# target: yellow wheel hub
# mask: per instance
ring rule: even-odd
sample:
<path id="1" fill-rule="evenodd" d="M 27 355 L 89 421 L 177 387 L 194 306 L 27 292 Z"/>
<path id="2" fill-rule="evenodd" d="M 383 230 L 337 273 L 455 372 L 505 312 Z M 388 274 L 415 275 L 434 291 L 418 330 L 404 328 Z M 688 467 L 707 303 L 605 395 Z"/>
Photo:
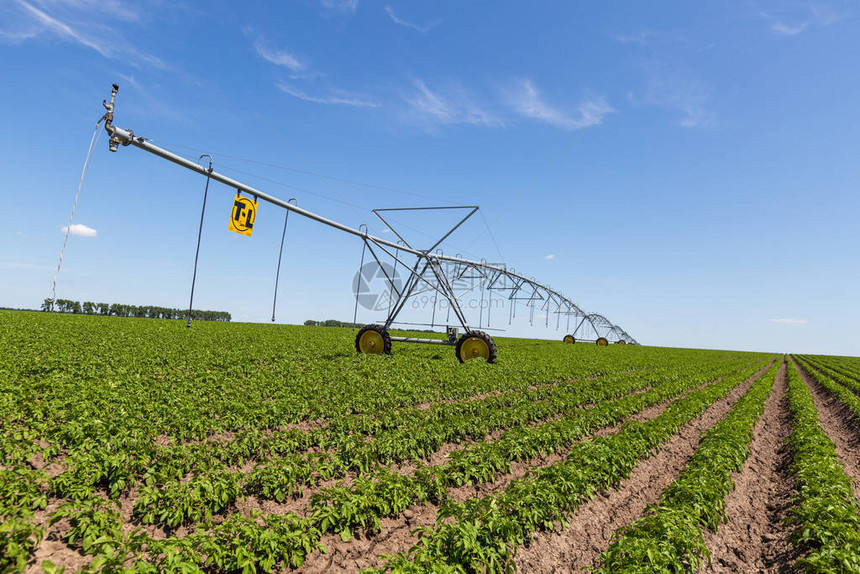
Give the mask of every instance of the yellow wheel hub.
<path id="1" fill-rule="evenodd" d="M 359 341 L 359 348 L 362 353 L 375 354 L 384 354 L 384 340 L 382 334 L 377 331 L 369 330 L 363 333 Z"/>
<path id="2" fill-rule="evenodd" d="M 608 346 L 608 340 L 605 338 L 602 337 L 598 338 L 596 343 L 598 347 L 599 346 Z"/>
<path id="3" fill-rule="evenodd" d="M 567 343 L 572 343 L 574 342 L 574 338 L 570 335 L 566 335 L 563 339 L 564 342 Z"/>
<path id="4" fill-rule="evenodd" d="M 483 358 L 488 361 L 490 355 L 490 351 L 489 347 L 485 341 L 479 337 L 470 337 L 464 340 L 460 348 L 460 353 L 461 357 L 464 361 L 477 358 Z"/>

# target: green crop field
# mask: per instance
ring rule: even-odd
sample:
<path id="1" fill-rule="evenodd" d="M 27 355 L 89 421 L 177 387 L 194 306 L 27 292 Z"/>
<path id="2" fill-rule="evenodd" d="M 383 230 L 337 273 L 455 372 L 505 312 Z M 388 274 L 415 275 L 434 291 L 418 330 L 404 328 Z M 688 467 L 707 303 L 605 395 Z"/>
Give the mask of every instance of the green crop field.
<path id="1" fill-rule="evenodd" d="M 0 451 L 0 571 L 219 572 L 341 571 L 440 572 L 580 571 L 585 566 L 607 572 L 773 571 L 860 572 L 860 507 L 857 500 L 860 472 L 860 359 L 588 344 L 497 338 L 499 361 L 459 363 L 449 349 L 401 344 L 390 356 L 356 354 L 351 329 L 198 322 L 189 331 L 181 321 L 2 311 L 0 315 Z"/>

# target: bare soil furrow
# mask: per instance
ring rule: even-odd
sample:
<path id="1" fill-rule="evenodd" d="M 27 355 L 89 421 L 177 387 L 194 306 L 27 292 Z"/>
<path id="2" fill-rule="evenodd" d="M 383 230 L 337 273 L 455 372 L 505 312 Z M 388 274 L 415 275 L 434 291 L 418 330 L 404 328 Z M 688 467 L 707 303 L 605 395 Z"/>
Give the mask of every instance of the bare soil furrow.
<path id="1" fill-rule="evenodd" d="M 607 550 L 616 530 L 629 524 L 642 515 L 646 507 L 657 502 L 663 490 L 675 480 L 697 449 L 703 433 L 726 415 L 734 404 L 768 367 L 764 367 L 761 371 L 734 389 L 724 398 L 717 401 L 702 414 L 682 427 L 678 433 L 664 444 L 660 451 L 639 463 L 626 480 L 622 481 L 618 488 L 599 495 L 582 505 L 576 514 L 570 518 L 570 525 L 566 530 L 537 532 L 530 546 L 521 548 L 516 558 L 517 569 L 522 572 L 580 572 L 585 568 L 598 566 L 601 553 Z"/>
<path id="2" fill-rule="evenodd" d="M 308 556 L 300 572 L 311 574 L 319 574 L 331 572 L 358 572 L 364 568 L 380 566 L 378 555 L 387 554 L 392 555 L 410 548 L 416 540 L 412 533 L 418 527 L 431 527 L 435 524 L 438 508 L 432 504 L 427 506 L 419 505 L 408 508 L 400 517 L 380 519 L 381 531 L 369 537 L 362 536 L 345 543 L 337 535 L 324 536 L 322 540 L 328 550 L 327 554 L 315 553 Z"/>
<path id="3" fill-rule="evenodd" d="M 791 415 L 788 406 L 785 364 L 780 369 L 770 396 L 765 404 L 764 411 L 754 427 L 749 456 L 741 471 L 732 476 L 736 488 L 725 498 L 726 523 L 721 526 L 716 534 L 706 530 L 703 537 L 711 554 L 711 564 L 703 570 L 704 573 L 745 572 L 781 573 L 792 572 L 792 565 L 798 557 L 788 539 L 792 529 L 782 522 L 787 515 L 794 489 L 794 479 L 790 471 L 790 454 L 786 441 L 792 429 Z"/>
<path id="4" fill-rule="evenodd" d="M 511 482 L 525 477 L 529 471 L 541 467 L 550 465 L 565 459 L 574 446 L 570 446 L 558 452 L 544 456 L 540 456 L 526 461 L 512 461 L 510 472 L 497 476 L 495 481 L 447 489 L 449 496 L 458 503 L 471 498 L 487 495 L 504 490 Z M 715 382 L 711 381 L 681 395 L 645 409 L 612 426 L 600 428 L 581 440 L 587 440 L 591 438 L 607 436 L 618 432 L 624 422 L 631 420 L 643 422 L 657 417 L 674 401 Z"/>
<path id="5" fill-rule="evenodd" d="M 369 537 L 358 538 L 346 543 L 342 542 L 338 536 L 325 536 L 322 541 L 330 552 L 326 554 L 315 553 L 310 555 L 302 568 L 302 572 L 358 572 L 363 568 L 380 566 L 379 556 L 386 554 L 392 555 L 408 550 L 416 541 L 416 537 L 411 534 L 418 527 L 432 527 L 435 523 L 439 507 L 432 504 L 411 506 L 400 517 L 381 519 L 381 531 Z M 500 491 L 507 487 L 512 481 L 524 477 L 529 470 L 542 466 L 546 466 L 564 459 L 569 449 L 564 452 L 521 462 L 512 462 L 512 472 L 500 476 L 492 483 L 448 489 L 449 496 L 453 499 L 459 501 Z M 645 410 L 651 412 L 656 416 L 666 408 L 675 398 Z"/>
<path id="6" fill-rule="evenodd" d="M 811 391 L 818 414 L 819 423 L 824 431 L 835 444 L 838 457 L 845 467 L 845 472 L 853 481 L 852 485 L 855 498 L 860 499 L 860 426 L 852 414 L 843 403 L 831 395 L 814 380 L 803 368 L 798 365 L 802 378 Z"/>

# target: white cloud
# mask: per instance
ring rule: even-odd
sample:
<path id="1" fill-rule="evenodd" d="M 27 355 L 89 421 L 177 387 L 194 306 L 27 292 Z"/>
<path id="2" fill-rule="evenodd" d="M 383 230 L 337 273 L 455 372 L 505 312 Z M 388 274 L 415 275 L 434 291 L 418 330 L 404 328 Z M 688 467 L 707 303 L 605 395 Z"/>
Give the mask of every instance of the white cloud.
<path id="1" fill-rule="evenodd" d="M 651 35 L 651 32 L 644 31 L 637 34 L 612 34 L 611 38 L 617 42 L 624 45 L 631 44 L 637 45 L 641 47 L 647 45 L 648 39 Z"/>
<path id="2" fill-rule="evenodd" d="M 642 104 L 663 107 L 675 110 L 683 114 L 677 121 L 678 126 L 689 128 L 711 128 L 717 125 L 717 114 L 711 107 L 711 99 L 710 92 L 694 73 L 679 67 L 653 59 L 642 66 L 645 79 L 644 93 L 638 98 L 631 95 L 630 100 L 635 104 Z"/>
<path id="3" fill-rule="evenodd" d="M 68 231 L 71 235 L 74 235 L 84 237 L 96 237 L 98 231 L 83 224 L 72 224 L 70 228 L 66 226 L 61 227 L 62 232 L 65 233 Z"/>
<path id="4" fill-rule="evenodd" d="M 770 322 L 788 324 L 805 324 L 809 321 L 805 319 L 789 318 L 776 318 L 774 319 L 770 319 Z"/>
<path id="5" fill-rule="evenodd" d="M 320 0 L 321 5 L 327 10 L 333 12 L 354 13 L 357 9 L 360 0 Z"/>
<path id="6" fill-rule="evenodd" d="M 390 5 L 386 5 L 384 9 L 393 22 L 404 27 L 415 30 L 423 34 L 427 34 L 432 29 L 439 24 L 439 21 L 432 22 L 423 26 L 400 18 L 395 14 L 393 9 Z"/>
<path id="7" fill-rule="evenodd" d="M 771 25 L 771 30 L 780 35 L 789 36 L 793 36 L 799 34 L 807 28 L 809 22 L 804 22 L 794 26 L 785 23 L 778 20 Z"/>
<path id="8" fill-rule="evenodd" d="M 770 30 L 778 35 L 785 36 L 795 36 L 809 29 L 826 27 L 843 19 L 842 15 L 838 14 L 829 7 L 822 5 L 813 4 L 807 6 L 808 14 L 802 18 L 795 15 L 793 24 L 777 18 L 765 11 L 759 11 L 757 15 L 769 23 Z"/>
<path id="9" fill-rule="evenodd" d="M 548 254 L 543 258 L 546 260 L 552 260 L 555 258 L 555 254 Z"/>
<path id="10" fill-rule="evenodd" d="M 458 85 L 446 90 L 444 94 L 439 91 L 433 91 L 421 80 L 413 80 L 414 91 L 403 98 L 410 107 L 408 120 L 434 124 L 467 124 L 497 127 L 503 126 L 503 122 L 478 103 L 473 95 Z"/>
<path id="11" fill-rule="evenodd" d="M 67 24 L 56 19 L 39 9 L 22 0 L 13 0 L 20 6 L 31 16 L 44 27 L 45 30 L 59 37 L 74 41 L 91 48 L 108 58 L 112 57 L 110 50 L 98 42 L 91 39 L 84 35 L 78 33 Z"/>
<path id="12" fill-rule="evenodd" d="M 321 96 L 312 96 L 301 90 L 282 82 L 280 82 L 275 85 L 278 89 L 294 97 L 305 101 L 327 105 L 344 105 L 356 107 L 368 107 L 372 108 L 381 107 L 380 103 L 375 101 L 364 99 L 340 92 L 338 94 Z"/>
<path id="13" fill-rule="evenodd" d="M 0 21 L 0 41 L 15 44 L 25 41 L 42 39 L 51 37 L 82 45 L 95 51 L 107 59 L 126 61 L 135 66 L 144 65 L 164 70 L 171 69 L 169 65 L 155 56 L 137 51 L 124 36 L 112 28 L 110 24 L 117 20 L 128 22 L 137 22 L 139 16 L 133 5 L 118 1 L 110 2 L 97 2 L 93 0 L 37 0 L 30 2 L 23 0 L 13 0 L 5 6 L 17 6 L 19 12 L 2 14 Z M 108 21 L 101 23 L 100 18 Z"/>
<path id="14" fill-rule="evenodd" d="M 580 129 L 601 123 L 604 116 L 615 111 L 603 96 L 595 96 L 578 103 L 578 116 L 574 117 L 552 106 L 543 100 L 540 93 L 530 80 L 522 80 L 515 90 L 511 91 L 509 98 L 510 104 L 517 112 L 526 117 L 538 120 L 558 128 L 572 130 Z"/>
<path id="15" fill-rule="evenodd" d="M 300 71 L 306 69 L 307 65 L 292 54 L 285 50 L 270 47 L 265 44 L 258 38 L 254 43 L 254 47 L 258 55 L 270 63 L 280 66 L 286 67 L 293 71 Z"/>

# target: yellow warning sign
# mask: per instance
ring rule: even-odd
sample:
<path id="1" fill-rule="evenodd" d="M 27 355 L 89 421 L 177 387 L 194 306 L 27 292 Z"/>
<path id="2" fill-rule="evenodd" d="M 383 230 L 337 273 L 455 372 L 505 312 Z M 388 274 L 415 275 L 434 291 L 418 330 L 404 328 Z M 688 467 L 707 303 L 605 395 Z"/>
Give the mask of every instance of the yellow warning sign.
<path id="1" fill-rule="evenodd" d="M 251 237 L 257 208 L 257 200 L 241 196 L 238 191 L 234 199 L 231 215 L 228 225 L 228 230 Z"/>

